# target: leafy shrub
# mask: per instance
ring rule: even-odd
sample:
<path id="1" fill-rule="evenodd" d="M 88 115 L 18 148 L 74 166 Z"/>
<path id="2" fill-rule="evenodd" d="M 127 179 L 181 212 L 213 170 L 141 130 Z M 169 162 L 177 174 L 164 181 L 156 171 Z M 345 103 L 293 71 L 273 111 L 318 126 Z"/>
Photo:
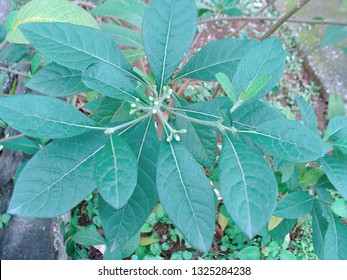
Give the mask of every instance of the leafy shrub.
<path id="1" fill-rule="evenodd" d="M 347 118 L 338 114 L 332 118 L 322 140 L 313 109 L 304 100 L 297 99 L 303 122 L 287 120 L 282 114 L 270 107 L 264 97 L 277 85 L 283 71 L 286 55 L 280 42 L 274 37 L 261 41 L 253 39 L 222 39 L 207 44 L 186 63 L 182 62 L 193 40 L 197 26 L 197 9 L 193 0 L 152 0 L 143 10 L 142 35 L 136 44 L 146 55 L 151 72 L 148 76 L 131 66 L 112 38 L 102 30 L 69 22 L 36 22 L 22 23 L 17 15 L 19 28 L 8 35 L 9 40 L 19 44 L 28 40 L 33 47 L 52 62 L 43 68 L 27 83 L 28 87 L 48 96 L 29 94 L 0 98 L 0 116 L 8 125 L 33 138 L 51 139 L 50 143 L 36 153 L 20 172 L 7 213 L 27 217 L 52 217 L 61 215 L 70 210 L 96 189 L 100 194 L 100 219 L 105 233 L 107 246 L 106 258 L 123 258 L 131 254 L 138 243 L 140 229 L 159 200 L 170 219 L 194 248 L 206 253 L 210 248 L 214 233 L 216 217 L 216 193 L 221 196 L 231 218 L 250 239 L 256 236 L 274 215 L 280 218 L 280 223 L 312 214 L 314 245 L 318 256 L 323 259 L 347 259 L 347 227 L 327 201 L 328 189 L 336 189 L 343 198 L 347 199 L 346 156 Z M 176 84 L 182 79 L 193 79 L 219 82 L 227 96 L 200 103 L 191 104 L 176 95 Z M 83 92 L 91 90 L 103 95 L 96 100 L 90 117 L 60 99 Z M 213 170 L 217 183 L 213 185 L 206 174 Z M 217 145 L 219 136 L 223 139 L 220 152 Z M 93 13 L 103 13 L 101 5 Z M 111 0 L 103 5 L 113 5 Z M 136 19 L 133 25 L 140 26 Z M 87 231 L 94 237 L 95 232 Z M 282 199 L 277 203 L 279 194 Z"/>

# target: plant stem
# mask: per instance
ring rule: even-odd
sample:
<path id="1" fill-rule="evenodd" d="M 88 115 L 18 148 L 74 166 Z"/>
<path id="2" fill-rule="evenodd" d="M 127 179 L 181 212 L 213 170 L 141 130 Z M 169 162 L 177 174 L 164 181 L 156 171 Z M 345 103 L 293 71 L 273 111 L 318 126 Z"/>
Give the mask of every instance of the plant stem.
<path id="1" fill-rule="evenodd" d="M 129 126 L 137 123 L 153 115 L 153 112 L 150 112 L 138 118 L 128 122 L 114 127 L 104 128 L 103 129 L 105 130 L 105 134 L 109 134 L 113 133 L 118 130 L 125 128 Z"/>
<path id="2" fill-rule="evenodd" d="M 276 22 L 260 39 L 260 40 L 264 40 L 270 36 L 283 24 L 287 21 L 288 21 L 290 17 L 291 17 L 296 13 L 303 7 L 308 3 L 311 1 L 309 0 L 298 0 L 298 1 L 294 8 L 293 8 L 289 11 Z"/>
<path id="3" fill-rule="evenodd" d="M 13 136 L 1 139 L 0 138 L 0 143 L 2 143 L 14 140 L 16 139 L 25 137 L 25 135 L 23 134 L 19 134 L 14 136 Z"/>
<path id="4" fill-rule="evenodd" d="M 4 40 L 0 45 L 0 52 L 7 46 L 9 42 L 6 40 Z"/>
<path id="5" fill-rule="evenodd" d="M 0 66 L 0 71 L 4 71 L 15 74 L 21 76 L 25 77 L 26 78 L 31 78 L 31 75 L 28 75 L 23 73 L 19 71 L 14 70 Z"/>

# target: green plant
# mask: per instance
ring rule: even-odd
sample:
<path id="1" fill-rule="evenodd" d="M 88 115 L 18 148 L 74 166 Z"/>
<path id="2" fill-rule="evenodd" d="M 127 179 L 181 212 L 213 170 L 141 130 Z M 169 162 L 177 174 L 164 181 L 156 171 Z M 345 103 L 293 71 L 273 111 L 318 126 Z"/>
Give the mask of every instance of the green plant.
<path id="1" fill-rule="evenodd" d="M 346 117 L 339 115 L 331 119 L 322 141 L 318 131 L 313 109 L 302 99 L 299 106 L 303 123 L 287 120 L 282 114 L 270 107 L 264 97 L 277 85 L 283 71 L 286 54 L 278 40 L 274 36 L 262 41 L 251 39 L 221 39 L 208 44 L 185 63 L 181 63 L 194 37 L 197 24 L 197 12 L 194 0 L 152 0 L 146 10 L 142 24 L 142 43 L 151 71 L 148 75 L 132 67 L 110 37 L 96 28 L 88 16 L 85 22 L 78 22 L 92 27 L 77 25 L 73 22 L 22 22 L 20 17 L 16 17 L 7 38 L 15 43 L 29 42 L 42 55 L 53 60 L 27 83 L 27 87 L 41 92 L 50 97 L 29 94 L 0 98 L 0 117 L 12 127 L 31 137 L 53 140 L 29 161 L 19 175 L 8 211 L 12 215 L 31 217 L 53 217 L 67 212 L 97 188 L 100 194 L 99 211 L 107 246 L 106 258 L 123 258 L 129 256 L 139 244 L 141 228 L 159 200 L 167 215 L 191 246 L 201 252 L 209 251 L 214 233 L 217 207 L 215 192 L 220 193 L 228 213 L 235 224 L 250 239 L 261 232 L 273 215 L 282 219 L 278 227 L 289 228 L 290 222 L 307 214 L 312 214 L 314 233 L 313 242 L 319 258 L 346 259 L 347 227 L 339 217 L 331 212 L 330 203 L 325 198 L 326 187 L 333 187 L 346 199 L 346 156 L 344 146 L 346 139 Z M 227 96 L 204 102 L 190 104 L 175 94 L 177 82 L 182 79 L 193 79 L 220 83 Z M 65 102 L 54 97 L 64 98 L 90 89 L 102 95 L 93 101 L 91 116 L 87 116 Z M 252 246 L 238 252 L 237 258 L 260 258 L 260 251 Z M 218 168 L 214 175 L 218 184 L 212 185 L 206 175 L 215 169 L 218 160 Z M 217 136 L 223 138 L 222 147 L 217 160 Z M 162 248 L 154 244 L 150 250 L 155 257 Z M 300 181 L 301 176 L 310 172 L 315 179 Z M 22 15 L 33 17 L 36 13 L 28 8 Z M 48 16 L 54 15 L 53 20 L 60 20 L 59 14 L 50 12 Z M 274 169 L 282 178 L 279 185 Z M 188 258 L 188 253 L 183 254 L 176 257 Z M 279 192 L 281 200 L 276 204 Z"/>

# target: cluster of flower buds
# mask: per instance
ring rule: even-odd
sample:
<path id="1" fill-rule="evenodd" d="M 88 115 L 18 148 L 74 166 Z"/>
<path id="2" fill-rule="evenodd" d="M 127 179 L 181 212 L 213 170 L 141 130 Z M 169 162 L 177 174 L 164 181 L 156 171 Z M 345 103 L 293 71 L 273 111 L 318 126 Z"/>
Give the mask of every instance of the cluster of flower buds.
<path id="1" fill-rule="evenodd" d="M 141 105 L 140 99 L 138 98 L 136 98 L 134 103 L 130 103 L 132 104 L 130 105 L 132 109 L 129 112 L 129 114 L 132 114 L 130 115 L 134 114 L 142 108 Z"/>
<path id="2" fill-rule="evenodd" d="M 173 91 L 172 89 L 167 87 L 168 86 L 164 86 L 163 89 L 163 100 L 165 101 L 169 101 L 172 95 Z"/>
<path id="3" fill-rule="evenodd" d="M 172 129 L 170 134 L 167 138 L 166 140 L 167 142 L 171 142 L 174 138 L 176 141 L 180 141 L 181 140 L 180 135 L 181 134 L 185 133 L 188 131 L 185 129 L 178 130 Z"/>

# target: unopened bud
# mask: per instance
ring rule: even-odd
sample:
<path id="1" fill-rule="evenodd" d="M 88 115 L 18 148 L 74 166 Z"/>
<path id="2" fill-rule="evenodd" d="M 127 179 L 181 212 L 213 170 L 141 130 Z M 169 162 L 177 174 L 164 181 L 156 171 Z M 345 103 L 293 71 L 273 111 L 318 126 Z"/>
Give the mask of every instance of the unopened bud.
<path id="1" fill-rule="evenodd" d="M 157 109 L 153 109 L 152 112 L 153 114 L 157 114 Z"/>
<path id="2" fill-rule="evenodd" d="M 138 106 L 134 103 L 132 103 L 131 106 L 131 108 L 136 108 Z"/>
<path id="3" fill-rule="evenodd" d="M 179 134 L 175 133 L 177 134 L 174 134 L 174 137 L 176 141 L 180 141 L 181 140 Z"/>

